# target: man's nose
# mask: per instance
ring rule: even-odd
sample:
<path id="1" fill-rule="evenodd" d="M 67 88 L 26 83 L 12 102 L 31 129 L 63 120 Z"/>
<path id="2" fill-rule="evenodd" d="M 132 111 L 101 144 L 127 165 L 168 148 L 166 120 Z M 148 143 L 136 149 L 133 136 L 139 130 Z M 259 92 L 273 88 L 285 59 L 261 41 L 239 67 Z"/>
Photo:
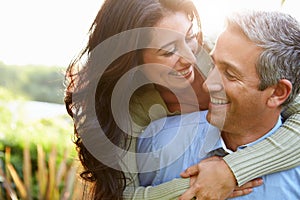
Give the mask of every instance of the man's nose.
<path id="1" fill-rule="evenodd" d="M 203 86 L 204 90 L 210 93 L 215 92 L 219 92 L 223 90 L 223 85 L 220 73 L 217 67 L 213 67 L 208 74 L 207 78 L 203 84 Z"/>

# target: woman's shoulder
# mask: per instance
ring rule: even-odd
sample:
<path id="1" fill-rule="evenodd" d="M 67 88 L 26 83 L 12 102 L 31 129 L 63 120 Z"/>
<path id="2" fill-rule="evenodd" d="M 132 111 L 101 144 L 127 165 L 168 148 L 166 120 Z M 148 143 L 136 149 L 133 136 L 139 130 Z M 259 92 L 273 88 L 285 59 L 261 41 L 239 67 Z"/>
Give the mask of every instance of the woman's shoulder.
<path id="1" fill-rule="evenodd" d="M 140 87 L 135 91 L 134 92 L 131 98 L 133 100 L 141 100 L 146 101 L 150 99 L 147 97 L 151 97 L 151 99 L 161 99 L 159 92 L 156 90 L 154 85 L 152 84 L 147 84 Z"/>
<path id="2" fill-rule="evenodd" d="M 148 84 L 139 88 L 135 91 L 131 97 L 130 102 L 130 107 L 135 110 L 137 106 L 139 110 L 140 108 L 138 107 L 141 107 L 147 111 L 154 105 L 157 104 L 161 105 L 164 107 L 166 107 L 164 102 L 158 91 L 155 88 L 153 84 Z"/>
<path id="3" fill-rule="evenodd" d="M 159 93 L 152 84 L 148 84 L 141 87 L 136 90 L 131 97 L 129 106 L 131 117 L 134 123 L 139 126 L 144 127 L 145 127 L 153 120 L 155 120 L 165 116 L 168 114 L 167 106 L 165 104 L 162 98 Z"/>

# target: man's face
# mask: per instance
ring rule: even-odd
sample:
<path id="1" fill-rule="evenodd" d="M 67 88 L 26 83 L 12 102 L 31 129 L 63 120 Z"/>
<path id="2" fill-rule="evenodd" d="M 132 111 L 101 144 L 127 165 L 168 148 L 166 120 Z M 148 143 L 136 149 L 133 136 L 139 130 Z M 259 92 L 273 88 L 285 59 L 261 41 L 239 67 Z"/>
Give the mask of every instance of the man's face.
<path id="1" fill-rule="evenodd" d="M 215 65 L 211 70 L 204 85 L 208 90 L 211 97 L 211 101 L 207 118 L 209 122 L 224 131 L 235 133 L 242 133 L 262 124 L 267 110 L 266 103 L 271 90 L 259 91 L 258 88 L 260 81 L 256 71 L 256 62 L 262 50 L 247 38 L 237 26 L 229 25 L 221 34 L 218 38 L 215 47 L 212 52 L 212 57 Z"/>

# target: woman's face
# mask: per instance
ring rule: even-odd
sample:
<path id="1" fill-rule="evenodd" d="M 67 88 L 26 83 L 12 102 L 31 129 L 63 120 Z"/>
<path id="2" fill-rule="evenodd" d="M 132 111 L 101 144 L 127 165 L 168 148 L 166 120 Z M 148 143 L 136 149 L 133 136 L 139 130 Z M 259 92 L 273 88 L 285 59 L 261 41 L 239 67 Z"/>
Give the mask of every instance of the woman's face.
<path id="1" fill-rule="evenodd" d="M 191 21 L 185 13 L 179 12 L 168 15 L 158 22 L 154 28 L 156 28 L 153 32 L 153 37 L 152 41 L 147 49 L 143 50 L 143 61 L 145 65 L 142 69 L 145 76 L 152 82 L 168 88 L 178 90 L 187 88 L 194 81 L 195 75 L 195 63 L 196 61 L 195 54 L 198 48 L 197 33 L 195 30 L 196 26 Z"/>

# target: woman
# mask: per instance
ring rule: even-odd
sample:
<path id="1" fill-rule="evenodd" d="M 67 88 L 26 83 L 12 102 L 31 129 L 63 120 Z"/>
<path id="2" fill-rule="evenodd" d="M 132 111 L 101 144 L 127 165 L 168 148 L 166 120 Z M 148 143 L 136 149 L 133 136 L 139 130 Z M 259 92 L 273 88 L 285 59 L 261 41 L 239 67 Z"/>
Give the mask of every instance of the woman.
<path id="1" fill-rule="evenodd" d="M 136 168 L 135 155 L 136 135 L 151 121 L 166 115 L 171 115 L 206 109 L 208 98 L 205 93 L 199 90 L 204 80 L 202 75 L 195 70 L 194 66 L 190 68 L 195 61 L 192 55 L 198 53 L 202 42 L 202 35 L 186 32 L 180 40 L 186 51 L 178 52 L 176 47 L 169 49 L 156 42 L 156 38 L 175 33 L 166 27 L 158 33 L 148 27 L 154 27 L 172 13 L 177 12 L 184 13 L 193 24 L 193 28 L 200 29 L 200 21 L 196 10 L 192 2 L 188 0 L 106 0 L 97 15 L 90 29 L 88 44 L 81 53 L 69 66 L 66 74 L 67 84 L 65 101 L 67 109 L 74 122 L 74 129 L 79 157 L 84 168 L 81 176 L 87 181 L 92 182 L 94 187 L 91 193 L 94 199 L 169 199 L 178 197 L 189 187 L 188 179 L 176 179 L 165 184 L 150 188 L 139 187 Z M 185 88 L 176 88 L 151 77 L 145 62 L 148 58 L 150 63 L 160 63 L 157 67 L 162 65 L 174 68 L 169 73 L 175 75 L 193 77 Z M 163 53 L 166 58 L 180 60 L 182 66 L 188 66 L 178 71 L 177 64 L 169 66 L 169 62 L 159 62 L 152 59 L 151 53 Z M 278 165 L 263 173 L 268 173 L 283 169 Z M 298 118 L 294 117 L 294 120 L 288 120 L 288 126 L 293 126 Z M 295 162 L 285 165 L 285 169 L 293 166 Z M 244 159 L 238 158 L 235 162 L 245 162 Z M 292 132 L 285 137 L 292 137 L 296 134 Z M 269 162 L 273 162 L 271 154 Z M 174 37 L 181 38 L 176 33 Z M 281 129 L 278 134 L 284 134 Z M 189 92 L 183 95 L 182 91 Z M 233 159 L 237 154 L 232 154 Z M 251 155 L 256 153 L 251 151 Z M 258 169 L 253 169 L 254 173 Z"/>

